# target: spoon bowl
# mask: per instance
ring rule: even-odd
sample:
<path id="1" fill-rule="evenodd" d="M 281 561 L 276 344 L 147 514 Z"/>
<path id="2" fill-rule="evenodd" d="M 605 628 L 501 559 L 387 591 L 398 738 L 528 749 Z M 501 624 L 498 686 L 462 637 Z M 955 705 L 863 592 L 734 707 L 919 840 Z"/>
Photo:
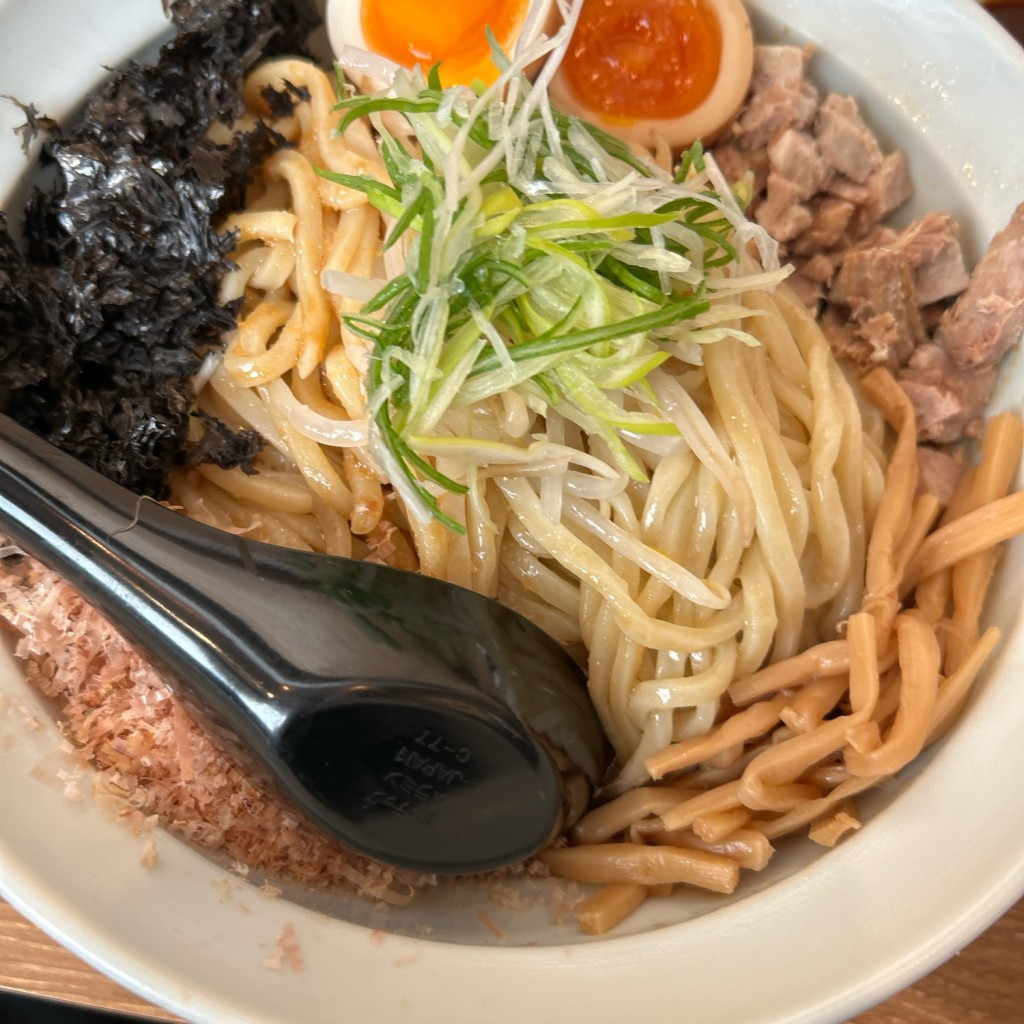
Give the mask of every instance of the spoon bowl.
<path id="1" fill-rule="evenodd" d="M 188 707 L 248 769 L 274 785 L 316 825 L 359 852 L 399 867 L 442 874 L 465 874 L 499 868 L 535 853 L 581 814 L 604 770 L 606 746 L 579 669 L 562 647 L 524 618 L 484 596 L 443 581 L 373 563 L 277 547 L 213 529 L 117 485 L 0 415 L 0 527 L 17 546 L 57 571 L 159 666 Z"/>

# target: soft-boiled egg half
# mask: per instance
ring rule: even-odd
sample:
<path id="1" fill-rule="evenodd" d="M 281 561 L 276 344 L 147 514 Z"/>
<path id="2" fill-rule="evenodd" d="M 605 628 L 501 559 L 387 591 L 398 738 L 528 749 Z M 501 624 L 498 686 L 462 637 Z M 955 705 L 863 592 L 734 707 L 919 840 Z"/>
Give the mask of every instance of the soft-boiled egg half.
<path id="1" fill-rule="evenodd" d="M 500 74 L 492 61 L 487 32 L 488 28 L 504 52 L 511 53 L 522 31 L 531 7 L 530 0 L 360 0 L 329 0 L 327 30 L 336 53 L 343 44 L 372 52 L 410 69 L 418 65 L 425 71 L 438 62 L 443 85 L 469 84 L 478 79 L 490 84 Z M 540 24 L 546 24 L 555 5 L 553 0 L 541 0 Z"/>
<path id="2" fill-rule="evenodd" d="M 742 0 L 585 0 L 568 50 L 550 88 L 551 102 L 566 113 L 576 115 L 637 146 L 653 149 L 659 140 L 678 151 L 698 139 L 710 141 L 730 124 L 747 94 L 753 68 L 753 33 Z"/>
<path id="3" fill-rule="evenodd" d="M 570 45 L 550 86 L 551 103 L 566 113 L 576 115 L 639 147 L 656 150 L 660 144 L 678 152 L 698 138 L 709 142 L 730 123 L 748 92 L 753 62 L 753 36 L 742 0 L 584 0 Z M 439 62 L 444 85 L 493 82 L 499 73 L 489 54 L 488 28 L 506 54 L 512 52 L 532 9 L 528 0 L 328 0 L 328 33 L 336 53 L 344 45 L 370 51 L 405 67 L 427 69 Z M 560 23 L 555 0 L 532 0 L 539 21 L 549 33 Z"/>

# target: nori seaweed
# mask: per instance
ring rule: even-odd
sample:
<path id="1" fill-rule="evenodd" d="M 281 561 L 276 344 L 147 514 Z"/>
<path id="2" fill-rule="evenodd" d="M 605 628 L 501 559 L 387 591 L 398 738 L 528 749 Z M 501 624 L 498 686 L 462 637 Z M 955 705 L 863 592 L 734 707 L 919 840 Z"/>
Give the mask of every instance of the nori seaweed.
<path id="1" fill-rule="evenodd" d="M 137 493 L 164 497 L 168 468 L 183 456 L 193 395 L 191 382 L 204 355 L 234 323 L 234 311 L 217 305 L 217 284 L 228 269 L 232 240 L 212 230 L 219 210 L 237 206 L 251 167 L 282 141 L 264 128 L 234 137 L 230 145 L 215 145 L 206 136 L 214 121 L 231 124 L 242 111 L 240 92 L 245 73 L 261 57 L 300 53 L 314 25 L 313 3 L 295 0 L 177 0 L 168 10 L 179 32 L 150 67 L 132 61 L 87 100 L 82 118 L 72 127 L 54 131 L 44 145 L 43 160 L 56 166 L 59 181 L 50 191 L 36 190 L 25 212 L 22 250 L 13 240 L 0 213 L 0 408 L 25 426 Z M 190 458 L 249 468 L 259 442 L 251 431 L 236 436 L 222 424 L 207 423 L 209 437 Z"/>

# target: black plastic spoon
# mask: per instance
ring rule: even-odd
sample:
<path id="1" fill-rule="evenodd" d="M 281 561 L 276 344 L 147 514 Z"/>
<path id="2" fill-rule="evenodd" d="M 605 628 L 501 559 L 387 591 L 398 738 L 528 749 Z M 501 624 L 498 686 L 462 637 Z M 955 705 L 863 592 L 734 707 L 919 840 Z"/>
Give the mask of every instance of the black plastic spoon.
<path id="1" fill-rule="evenodd" d="M 514 612 L 461 587 L 389 567 L 276 547 L 209 528 L 118 486 L 0 415 L 0 528 L 20 547 L 54 569 L 167 672 L 176 691 L 228 749 L 277 785 L 313 822 L 360 852 L 398 866 L 447 874 L 480 872 L 520 860 L 539 849 L 580 814 L 604 768 L 605 742 L 576 665 L 554 640 Z"/>

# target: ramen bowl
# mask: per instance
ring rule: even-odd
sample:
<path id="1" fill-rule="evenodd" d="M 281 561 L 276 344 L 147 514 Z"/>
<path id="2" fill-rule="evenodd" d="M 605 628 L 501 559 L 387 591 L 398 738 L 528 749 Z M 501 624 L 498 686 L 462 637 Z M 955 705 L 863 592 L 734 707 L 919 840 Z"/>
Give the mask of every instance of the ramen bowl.
<path id="1" fill-rule="evenodd" d="M 52 708 L 24 683 L 20 665 L 6 649 L 0 655 L 0 890 L 16 907 L 85 960 L 142 996 L 192 1021 L 309 1024 L 339 1021 L 542 1024 L 571 1018 L 601 1024 L 642 1014 L 645 1020 L 802 1024 L 839 1022 L 914 981 L 970 940 L 1024 892 L 1024 817 L 1018 813 L 1024 760 L 1019 724 L 1023 718 L 1024 629 L 1019 581 L 1024 575 L 1024 544 L 1010 543 L 989 598 L 986 619 L 1005 635 L 957 728 L 898 778 L 863 800 L 864 827 L 827 853 L 805 840 L 784 841 L 771 864 L 728 898 L 698 892 L 651 900 L 608 937 L 580 935 L 555 882 L 527 878 L 496 891 L 473 881 L 448 883 L 406 907 L 385 909 L 355 897 L 261 884 L 162 833 L 134 833 L 105 812 L 64 747 Z M 1024 53 L 971 0 L 752 0 L 749 5 L 758 40 L 814 45 L 813 76 L 820 85 L 855 96 L 884 146 L 906 150 L 918 190 L 900 219 L 946 209 L 961 223 L 965 250 L 972 263 L 1024 196 L 1024 132 L 1006 130 L 1024 92 Z M 0 1 L 0 91 L 57 117 L 67 114 L 110 67 L 151 48 L 167 31 L 157 0 Z M 24 119 L 17 107 L 0 105 L 0 192 L 8 209 L 18 204 L 27 163 L 12 129 Z M 1007 361 L 992 409 L 1020 409 L 1024 370 L 1016 353 Z"/>

